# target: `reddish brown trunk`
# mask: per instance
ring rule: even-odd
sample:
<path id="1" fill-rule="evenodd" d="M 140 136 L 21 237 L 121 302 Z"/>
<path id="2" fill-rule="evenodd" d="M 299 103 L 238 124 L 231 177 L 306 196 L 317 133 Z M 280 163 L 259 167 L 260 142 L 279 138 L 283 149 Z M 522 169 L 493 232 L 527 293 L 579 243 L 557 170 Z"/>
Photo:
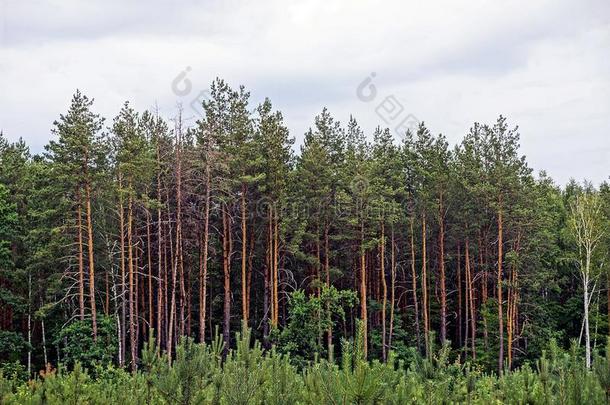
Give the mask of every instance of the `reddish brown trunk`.
<path id="1" fill-rule="evenodd" d="M 473 289 L 472 282 L 472 275 L 470 258 L 469 253 L 469 242 L 468 237 L 465 242 L 465 255 L 466 277 L 467 299 L 469 305 L 470 315 L 470 324 L 472 355 L 474 361 L 476 358 L 476 324 L 475 309 Z"/>
<path id="2" fill-rule="evenodd" d="M 177 277 L 181 264 L 180 256 L 181 246 L 181 235 L 182 231 L 181 210 L 182 199 L 181 178 L 182 174 L 181 165 L 181 116 L 177 119 L 176 138 L 176 161 L 177 163 L 176 170 L 176 232 L 175 249 L 173 253 L 172 285 L 171 302 L 169 313 L 169 319 L 167 348 L 168 360 L 171 364 L 172 354 L 172 348 L 174 337 L 174 331 L 177 325 L 175 325 L 176 319 L 176 291 Z"/>
<path id="3" fill-rule="evenodd" d="M 157 140 L 157 190 L 158 207 L 157 210 L 157 254 L 158 258 L 157 269 L 158 276 L 157 305 L 157 346 L 160 347 L 162 343 L 163 311 L 165 304 L 163 289 L 164 289 L 164 279 L 167 273 L 163 271 L 163 264 L 165 262 L 162 255 L 163 253 L 162 248 L 163 244 L 162 231 L 162 218 L 161 203 L 162 199 L 161 194 L 161 184 L 160 149 L 159 140 Z"/>
<path id="4" fill-rule="evenodd" d="M 457 312 L 458 328 L 458 343 L 461 348 L 463 341 L 463 332 L 462 315 L 463 311 L 462 300 L 462 282 L 461 259 L 462 261 L 461 254 L 461 247 L 458 241 L 457 252 L 457 278 L 458 300 L 458 308 Z"/>
<path id="5" fill-rule="evenodd" d="M 329 258 L 330 254 L 329 243 L 329 227 L 326 223 L 324 234 L 325 265 L 326 287 L 329 288 L 330 286 L 330 263 Z M 332 326 L 327 331 L 327 346 L 330 354 L 333 336 Z M 329 311 L 329 307 L 327 305 L 327 311 Z"/>
<path id="6" fill-rule="evenodd" d="M 274 280 L 274 286 L 273 284 L 274 292 L 274 314 L 275 318 L 274 321 L 274 325 L 277 326 L 279 322 L 279 296 L 278 292 L 279 278 L 279 230 L 277 212 L 274 212 L 274 220 L 275 222 L 274 227 L 273 250 L 273 258 Z"/>
<path id="7" fill-rule="evenodd" d="M 391 233 L 391 270 L 390 303 L 390 320 L 388 342 L 388 349 L 391 350 L 392 346 L 393 328 L 394 322 L 395 300 L 396 269 L 395 250 L 395 241 L 394 228 L 392 224 Z"/>
<path id="8" fill-rule="evenodd" d="M 363 332 L 363 344 L 364 358 L 367 359 L 368 345 L 367 331 L 368 327 L 367 306 L 367 293 L 366 270 L 365 248 L 364 243 L 364 224 L 362 221 L 361 225 L 360 256 L 360 270 L 361 284 L 360 288 L 361 292 L 361 313 Z"/>
<path id="9" fill-rule="evenodd" d="M 231 227 L 230 219 L 227 211 L 228 207 L 224 207 L 223 212 L 223 274 L 224 276 L 223 281 L 224 291 L 223 332 L 224 348 L 223 352 L 225 357 L 230 347 L 230 321 L 231 299 L 230 272 L 232 248 Z"/>
<path id="10" fill-rule="evenodd" d="M 501 197 L 499 201 L 500 205 L 498 211 L 498 262 L 497 285 L 498 318 L 499 340 L 498 367 L 498 372 L 501 374 L 503 370 L 504 352 L 504 341 L 503 332 L 504 328 L 503 323 L 503 307 L 502 284 L 503 239 L 503 220 L 502 216 Z"/>
<path id="11" fill-rule="evenodd" d="M 153 307 L 153 286 L 152 282 L 153 276 L 152 264 L 151 241 L 151 215 L 149 211 L 146 211 L 147 219 L 146 227 L 147 233 L 147 256 L 148 278 L 148 303 L 149 327 L 152 327 L 153 323 L 153 318 L 154 314 Z"/>
<path id="12" fill-rule="evenodd" d="M 89 267 L 89 290 L 91 310 L 92 324 L 93 340 L 97 341 L 97 319 L 95 289 L 95 277 L 94 254 L 93 229 L 92 219 L 91 196 L 89 180 L 88 179 L 85 185 L 86 197 L 86 217 L 87 223 L 88 245 Z"/>
<path id="13" fill-rule="evenodd" d="M 120 242 L 120 247 L 121 291 L 121 350 L 122 352 L 120 357 L 121 365 L 125 358 L 126 348 L 126 297 L 127 295 L 125 286 L 126 278 L 125 251 L 125 227 L 123 197 L 122 191 L 119 191 L 119 210 Z M 119 184 L 119 190 L 122 190 L 122 178 L 120 172 L 118 180 Z"/>
<path id="14" fill-rule="evenodd" d="M 439 202 L 439 243 L 440 265 L 440 277 L 441 299 L 440 330 L 440 339 L 443 344 L 446 342 L 446 335 L 447 331 L 446 320 L 446 286 L 445 263 L 445 256 L 444 252 L 445 246 L 444 214 L 443 199 L 443 195 L 441 191 Z"/>
<path id="15" fill-rule="evenodd" d="M 250 313 L 251 289 L 252 283 L 253 265 L 254 251 L 255 243 L 254 234 L 255 233 L 251 232 L 249 238 L 250 238 L 250 242 L 248 258 L 248 265 L 247 282 L 246 299 L 246 303 L 247 307 L 246 310 L 249 315 Z"/>
<path id="16" fill-rule="evenodd" d="M 413 301 L 417 343 L 418 350 L 421 350 L 421 336 L 420 332 L 419 309 L 419 305 L 417 293 L 417 283 L 416 266 L 415 253 L 414 230 L 414 218 L 413 215 L 410 219 L 410 236 L 411 266 L 412 292 Z"/>
<path id="17" fill-rule="evenodd" d="M 136 319 L 134 289 L 135 288 L 134 281 L 134 268 L 133 245 L 132 225 L 133 221 L 133 202 L 131 194 L 128 200 L 127 236 L 128 260 L 129 295 L 129 321 L 131 360 L 131 368 L 134 373 L 136 371 L 137 363 L 137 355 L 135 323 Z"/>
<path id="18" fill-rule="evenodd" d="M 248 325 L 248 321 L 247 288 L 247 273 L 246 275 L 247 267 L 247 224 L 246 197 L 247 187 L 245 183 L 242 184 L 241 207 L 241 220 L 242 236 L 241 245 L 242 249 L 241 262 L 241 277 L 242 299 L 242 318 L 244 325 Z"/>
<path id="19" fill-rule="evenodd" d="M 199 333 L 201 342 L 205 342 L 205 324 L 206 320 L 207 288 L 208 256 L 209 232 L 209 224 L 211 185 L 210 163 L 206 160 L 210 159 L 209 152 L 206 157 L 205 182 L 205 187 L 204 224 L 202 246 L 202 253 L 199 282 L 200 289 L 199 292 Z"/>
<path id="20" fill-rule="evenodd" d="M 382 327 L 382 357 L 383 361 L 387 361 L 387 340 L 386 320 L 387 312 L 387 284 L 385 276 L 385 225 L 382 220 L 381 227 L 380 252 L 380 272 L 379 276 L 381 281 L 382 287 L 382 315 L 381 319 Z"/>
<path id="21" fill-rule="evenodd" d="M 77 195 L 78 202 L 77 207 L 77 223 L 78 245 L 78 261 L 79 271 L 78 275 L 79 285 L 79 317 L 82 322 L 85 316 L 84 279 L 84 251 L 83 247 L 82 224 L 82 214 L 80 192 Z"/>
<path id="22" fill-rule="evenodd" d="M 429 322 L 428 296 L 427 273 L 427 254 L 426 241 L 427 237 L 426 226 L 426 217 L 425 212 L 422 215 L 422 300 L 424 327 L 425 350 L 426 356 L 430 356 L 429 344 L 430 346 L 429 335 L 429 329 L 430 331 Z"/>

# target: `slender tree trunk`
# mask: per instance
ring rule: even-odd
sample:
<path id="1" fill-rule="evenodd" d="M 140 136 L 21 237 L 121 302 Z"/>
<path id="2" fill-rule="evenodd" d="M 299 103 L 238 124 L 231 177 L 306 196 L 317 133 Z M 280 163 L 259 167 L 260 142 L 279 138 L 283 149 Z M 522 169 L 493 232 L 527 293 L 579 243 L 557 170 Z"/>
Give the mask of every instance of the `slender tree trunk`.
<path id="1" fill-rule="evenodd" d="M 31 378 L 32 354 L 32 321 L 31 317 L 32 309 L 31 301 L 32 295 L 32 279 L 31 272 L 28 271 L 28 314 L 27 318 L 28 340 L 27 365 L 28 378 Z"/>
<path id="2" fill-rule="evenodd" d="M 91 197 L 91 193 L 89 180 L 85 183 L 86 199 L 86 215 L 87 223 L 88 245 L 89 267 L 89 289 L 91 309 L 93 340 L 97 341 L 97 318 L 95 294 L 95 273 L 94 260 L 93 229 L 92 218 Z"/>
<path id="3" fill-rule="evenodd" d="M 232 251 L 231 225 L 229 216 L 227 211 L 228 207 L 224 207 L 223 212 L 223 252 L 224 296 L 223 331 L 224 348 L 223 353 L 226 356 L 230 347 L 230 321 L 231 299 L 230 270 L 231 263 L 230 263 Z"/>
<path id="4" fill-rule="evenodd" d="M 360 234 L 361 232 L 360 251 L 360 269 L 361 287 L 360 285 L 361 293 L 361 314 L 363 329 L 363 344 L 364 358 L 367 359 L 368 345 L 368 335 L 367 331 L 368 327 L 367 306 L 367 292 L 366 269 L 365 249 L 364 242 L 364 222 L 362 220 Z"/>
<path id="5" fill-rule="evenodd" d="M 587 274 L 583 278 L 583 299 L 584 319 L 585 341 L 585 354 L 586 366 L 589 370 L 591 366 L 591 349 L 590 336 L 589 313 L 589 302 L 590 302 L 588 289 L 589 285 L 588 271 L 587 269 Z M 588 269 L 588 262 L 587 267 Z"/>
<path id="6" fill-rule="evenodd" d="M 109 316 L 110 310 L 110 290 L 109 277 L 109 273 L 107 270 L 105 273 L 105 299 L 104 312 L 105 316 Z"/>
<path id="7" fill-rule="evenodd" d="M 242 235 L 241 246 L 242 250 L 241 261 L 241 273 L 242 303 L 242 318 L 244 325 L 248 326 L 248 317 L 247 294 L 246 290 L 247 290 L 247 241 L 247 220 L 246 199 L 247 187 L 245 183 L 242 183 L 241 204 L 241 221 Z"/>
<path id="8" fill-rule="evenodd" d="M 178 268 L 178 261 L 177 256 L 173 258 L 172 271 L 172 284 L 170 298 L 171 302 L 169 310 L 168 334 L 167 341 L 167 349 L 168 360 L 171 364 L 172 355 L 173 337 L 175 316 L 176 302 L 176 296 L 175 292 L 176 288 Z M 178 244 L 177 240 L 175 244 Z"/>
<path id="9" fill-rule="evenodd" d="M 49 365 L 47 353 L 46 335 L 44 318 L 41 318 L 41 330 L 43 349 L 43 356 L 44 360 L 45 368 Z"/>
<path id="10" fill-rule="evenodd" d="M 210 203 L 210 194 L 211 182 L 210 167 L 208 162 L 206 162 L 205 176 L 206 176 L 205 184 L 206 188 L 205 194 L 204 219 L 204 223 L 202 247 L 202 259 L 200 277 L 199 283 L 200 287 L 199 308 L 199 318 L 200 338 L 201 342 L 205 341 L 206 302 L 208 262 L 209 227 Z M 206 159 L 209 159 L 209 153 Z"/>
<path id="11" fill-rule="evenodd" d="M 412 289 L 412 293 L 414 308 L 415 325 L 416 329 L 417 346 L 418 350 L 421 350 L 421 335 L 420 331 L 419 308 L 419 303 L 417 295 L 417 283 L 416 266 L 415 253 L 414 230 L 414 218 L 415 217 L 411 216 L 410 221 L 410 233 L 411 269 Z"/>
<path id="12" fill-rule="evenodd" d="M 325 261 L 325 265 L 326 287 L 330 289 L 330 263 L 329 258 L 330 254 L 329 243 L 329 227 L 328 223 L 325 223 L 324 238 Z M 333 333 L 332 326 L 330 326 L 327 332 L 327 346 L 330 355 L 331 349 L 333 337 Z M 330 317 L 330 308 L 328 303 L 326 309 Z"/>
<path id="13" fill-rule="evenodd" d="M 391 350 L 392 346 L 393 329 L 394 323 L 395 301 L 395 294 L 396 272 L 395 247 L 395 243 L 394 226 L 392 223 L 391 234 L 391 276 L 390 299 L 390 322 L 389 329 L 388 346 L 388 350 Z"/>
<path id="14" fill-rule="evenodd" d="M 425 212 L 422 215 L 422 300 L 424 327 L 425 350 L 426 356 L 430 356 L 429 324 L 428 296 L 427 273 L 427 254 L 426 241 L 427 237 L 426 228 L 426 217 Z"/>
<path id="15" fill-rule="evenodd" d="M 387 284 L 385 276 L 385 225 L 382 219 L 381 226 L 380 255 L 380 278 L 382 286 L 382 354 L 382 358 L 384 362 L 387 360 L 387 331 L 386 327 L 387 307 Z"/>
<path id="16" fill-rule="evenodd" d="M 135 288 L 134 281 L 134 266 L 133 243 L 133 233 L 132 229 L 133 225 L 133 199 L 130 193 L 128 201 L 127 237 L 128 253 L 129 290 L 129 323 L 130 339 L 131 361 L 131 368 L 134 373 L 137 367 L 137 345 L 135 323 L 137 322 L 135 310 L 135 293 L 138 293 L 133 289 Z"/>
<path id="17" fill-rule="evenodd" d="M 469 241 L 466 237 L 465 248 L 465 256 L 467 291 L 467 300 L 469 301 L 470 319 L 471 325 L 470 329 L 471 333 L 471 342 L 472 354 L 473 360 L 476 360 L 476 324 L 475 309 L 473 289 L 472 280 L 472 274 L 470 258 L 469 253 Z"/>
<path id="18" fill-rule="evenodd" d="M 182 225 L 177 229 L 177 249 L 179 277 L 180 295 L 180 314 L 179 323 L 180 337 L 185 335 L 186 309 L 187 296 L 186 292 L 184 267 Z M 180 217 L 180 223 L 182 220 Z"/>
<path id="19" fill-rule="evenodd" d="M 122 366 L 124 362 L 122 340 L 122 331 L 123 333 L 121 322 L 118 303 L 119 303 L 118 289 L 115 277 L 115 273 L 113 269 L 113 255 L 112 250 L 110 246 L 110 241 L 108 237 L 106 237 L 106 245 L 111 276 L 112 284 L 111 290 L 113 295 L 113 300 L 115 304 L 114 312 L 114 316 L 116 320 L 117 332 L 118 352 L 117 350 L 118 358 L 118 363 Z"/>
<path id="20" fill-rule="evenodd" d="M 122 184 L 122 175 L 119 173 L 118 183 L 119 181 L 119 211 L 120 243 L 120 262 L 121 278 L 121 312 L 120 345 L 120 349 L 121 353 L 119 357 L 119 365 L 122 366 L 125 359 L 126 335 L 126 290 L 125 286 L 126 278 L 125 251 L 125 229 L 124 210 Z"/>
<path id="21" fill-rule="evenodd" d="M 85 315 L 85 310 L 84 287 L 84 251 L 83 246 L 82 223 L 82 215 L 81 202 L 80 191 L 77 195 L 78 202 L 77 209 L 77 216 L 78 250 L 79 281 L 79 319 L 83 322 Z"/>
<path id="22" fill-rule="evenodd" d="M 133 270 L 134 284 L 134 307 L 135 343 L 136 369 L 137 367 L 138 345 L 140 337 L 140 319 L 141 309 L 140 305 L 144 306 L 144 292 L 140 282 L 140 271 L 141 273 L 140 260 L 141 250 L 139 247 L 141 240 L 138 234 L 138 230 L 137 226 L 132 230 L 133 234 L 134 264 Z"/>
<path id="23" fill-rule="evenodd" d="M 157 346 L 160 347 L 162 342 L 164 311 L 164 296 L 163 292 L 164 284 L 164 274 L 163 267 L 164 263 L 163 256 L 163 238 L 162 211 L 161 204 L 162 200 L 161 189 L 161 170 L 160 147 L 159 139 L 157 138 L 156 152 L 157 164 L 157 224 L 157 274 L 158 278 L 157 285 Z"/>
<path id="24" fill-rule="evenodd" d="M 172 349 L 176 316 L 176 294 L 177 274 L 181 265 L 180 255 L 181 247 L 182 217 L 181 213 L 182 195 L 182 191 L 181 178 L 182 174 L 181 161 L 181 114 L 177 120 L 176 137 L 176 160 L 177 162 L 176 173 L 176 235 L 174 257 L 174 262 L 172 272 L 172 284 L 171 301 L 169 317 L 169 326 L 167 348 L 168 360 L 171 364 L 172 354 Z"/>
<path id="25" fill-rule="evenodd" d="M 148 324 L 150 329 L 154 325 L 153 320 L 154 313 L 153 308 L 153 287 L 152 283 L 153 277 L 152 261 L 151 242 L 151 218 L 152 216 L 149 210 L 147 208 L 146 213 L 147 221 L 146 225 L 147 235 L 147 256 L 148 278 L 148 308 L 149 322 Z M 148 338 L 150 339 L 150 335 Z"/>
<path id="26" fill-rule="evenodd" d="M 498 262 L 497 285 L 498 316 L 499 340 L 498 369 L 500 375 L 503 370 L 504 353 L 503 322 L 503 308 L 502 285 L 502 272 L 503 250 L 503 226 L 502 209 L 500 205 L 498 212 Z M 500 203 L 501 205 L 501 198 Z"/>
<path id="27" fill-rule="evenodd" d="M 484 251 L 480 233 L 479 235 L 478 241 L 479 255 L 479 266 L 481 274 L 481 302 L 482 306 L 486 306 L 488 295 L 488 275 L 484 258 L 483 249 Z M 485 349 L 488 349 L 488 336 L 487 319 L 484 315 L 482 318 L 483 328 L 484 345 Z M 484 255 L 487 256 L 487 254 Z"/>
<path id="28" fill-rule="evenodd" d="M 273 255 L 274 281 L 274 314 L 275 318 L 274 321 L 274 325 L 277 326 L 279 322 L 279 296 L 278 292 L 279 280 L 280 275 L 279 274 L 279 224 L 278 226 L 279 221 L 277 215 L 277 211 L 274 211 L 274 232 Z"/>
<path id="29" fill-rule="evenodd" d="M 513 266 L 511 272 L 510 285 L 508 290 L 507 305 L 507 367 L 510 371 L 512 369 L 513 353 L 513 346 L 514 332 L 516 328 L 515 318 L 516 314 L 517 297 L 516 290 L 517 271 L 516 266 Z"/>
<path id="30" fill-rule="evenodd" d="M 265 348 L 269 349 L 269 334 L 270 324 L 269 320 L 271 308 L 271 299 L 270 295 L 272 294 L 271 285 L 271 276 L 272 272 L 271 265 L 271 231 L 270 212 L 269 215 L 269 222 L 267 239 L 266 243 L 267 247 L 265 253 L 264 291 L 263 302 L 263 316 L 262 320 L 263 324 L 263 341 Z"/>
<path id="31" fill-rule="evenodd" d="M 253 264 L 255 243 L 254 232 L 251 232 L 249 237 L 250 239 L 249 245 L 250 244 L 248 256 L 248 267 L 247 278 L 246 301 L 246 311 L 248 315 L 250 314 L 251 292 L 252 280 L 253 268 Z"/>
<path id="32" fill-rule="evenodd" d="M 274 245 L 275 241 L 274 232 L 274 216 L 272 208 L 270 206 L 268 218 L 269 246 L 268 254 L 269 258 L 269 262 L 270 286 L 270 295 L 271 317 L 271 326 L 276 328 L 276 304 L 275 306 L 276 298 L 276 283 L 275 260 L 275 249 Z"/>
<path id="33" fill-rule="evenodd" d="M 441 302 L 440 331 L 440 339 L 443 345 L 446 341 L 447 330 L 446 321 L 446 286 L 445 263 L 445 255 L 444 251 L 445 247 L 445 237 L 444 218 L 443 195 L 441 191 L 439 203 L 439 228 L 440 226 L 439 235 L 440 271 Z"/>
<path id="34" fill-rule="evenodd" d="M 461 247 L 458 241 L 457 252 L 457 276 L 458 308 L 457 312 L 458 330 L 458 346 L 462 348 L 463 340 L 463 332 L 462 315 L 463 311 L 462 298 L 462 285 L 461 254 Z"/>
<path id="35" fill-rule="evenodd" d="M 607 321 L 609 326 L 608 330 L 608 334 L 610 337 L 610 271 L 607 271 L 606 276 L 607 277 L 606 281 L 607 291 L 606 289 L 607 295 Z"/>

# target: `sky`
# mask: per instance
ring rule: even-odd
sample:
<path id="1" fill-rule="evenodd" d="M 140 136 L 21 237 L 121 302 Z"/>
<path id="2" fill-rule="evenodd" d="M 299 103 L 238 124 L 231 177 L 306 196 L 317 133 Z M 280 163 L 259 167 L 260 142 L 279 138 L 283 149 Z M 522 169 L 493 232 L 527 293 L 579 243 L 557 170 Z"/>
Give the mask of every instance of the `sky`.
<path id="1" fill-rule="evenodd" d="M 198 106 L 214 77 L 223 77 L 233 88 L 243 84 L 251 93 L 252 109 L 267 96 L 280 111 L 298 144 L 324 106 L 344 124 L 352 114 L 369 135 L 376 126 L 389 127 L 399 139 L 402 131 L 422 121 L 435 133 L 443 133 L 452 144 L 458 143 L 474 122 L 493 123 L 500 114 L 507 117 L 510 126 L 519 126 L 522 151 L 535 171 L 544 170 L 560 185 L 572 178 L 599 183 L 610 176 L 610 0 L 451 1 L 283 0 L 272 1 L 204 0 L 196 1 L 0 0 L 0 129 L 10 141 L 22 137 L 37 154 L 52 137 L 53 121 L 66 111 L 76 88 L 95 99 L 93 110 L 106 118 L 108 126 L 126 100 L 139 110 L 158 108 L 163 117 L 172 118 L 181 102 L 188 125 L 193 125 L 201 112 Z"/>

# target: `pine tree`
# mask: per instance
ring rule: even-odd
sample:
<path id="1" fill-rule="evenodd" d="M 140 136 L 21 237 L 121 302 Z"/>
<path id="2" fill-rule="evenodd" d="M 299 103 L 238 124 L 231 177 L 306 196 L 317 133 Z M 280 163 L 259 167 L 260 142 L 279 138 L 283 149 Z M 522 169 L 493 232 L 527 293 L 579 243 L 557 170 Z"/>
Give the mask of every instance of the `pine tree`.
<path id="1" fill-rule="evenodd" d="M 93 214 L 92 209 L 92 191 L 95 187 L 99 173 L 98 168 L 104 168 L 105 149 L 100 132 L 104 120 L 90 110 L 94 102 L 77 90 L 72 99 L 68 113 L 55 122 L 53 133 L 59 138 L 50 142 L 47 148 L 49 158 L 55 165 L 54 176 L 76 207 L 77 220 L 81 221 L 80 213 L 84 206 L 85 216 L 88 275 L 90 308 L 94 338 L 97 336 L 97 319 L 95 274 Z M 83 254 L 79 254 L 79 261 L 83 259 Z M 80 234 L 80 228 L 76 231 Z"/>

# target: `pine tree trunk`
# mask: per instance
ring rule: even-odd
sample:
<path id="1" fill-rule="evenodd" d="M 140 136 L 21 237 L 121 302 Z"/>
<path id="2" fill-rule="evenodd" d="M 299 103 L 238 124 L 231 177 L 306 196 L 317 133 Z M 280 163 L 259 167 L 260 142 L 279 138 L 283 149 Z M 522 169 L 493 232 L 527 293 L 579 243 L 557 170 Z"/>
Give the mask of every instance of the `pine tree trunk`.
<path id="1" fill-rule="evenodd" d="M 391 350 L 392 346 L 393 328 L 394 324 L 395 306 L 395 294 L 396 272 L 395 247 L 395 242 L 394 227 L 392 224 L 391 235 L 391 276 L 390 299 L 390 320 L 388 342 L 388 350 Z"/>
<path id="2" fill-rule="evenodd" d="M 157 268 L 158 277 L 157 286 L 158 287 L 157 294 L 157 346 L 160 347 L 162 343 L 162 337 L 164 313 L 163 309 L 165 304 L 164 295 L 164 284 L 165 274 L 163 265 L 165 264 L 163 257 L 163 232 L 161 203 L 162 199 L 161 195 L 160 160 L 160 147 L 157 143 L 157 202 L 158 206 L 157 211 Z"/>
<path id="3" fill-rule="evenodd" d="M 470 324 L 472 354 L 473 360 L 476 360 L 476 323 L 475 310 L 473 288 L 472 274 L 470 258 L 469 251 L 469 241 L 466 237 L 465 248 L 465 256 L 467 292 L 467 297 L 470 313 L 470 318 L 471 326 Z"/>
<path id="4" fill-rule="evenodd" d="M 82 223 L 82 215 L 81 202 L 80 191 L 77 195 L 78 202 L 77 207 L 77 222 L 78 244 L 78 259 L 79 273 L 78 277 L 79 283 L 79 319 L 83 322 L 85 315 L 85 310 L 84 287 L 84 251 L 83 246 Z"/>
<path id="5" fill-rule="evenodd" d="M 446 286 L 445 263 L 445 256 L 444 252 L 445 248 L 445 240 L 444 217 L 443 196 L 441 191 L 440 197 L 439 210 L 439 238 L 440 270 L 441 303 L 440 326 L 440 340 L 443 345 L 446 341 L 447 330 L 446 321 Z"/>
<path id="6" fill-rule="evenodd" d="M 199 298 L 199 327 L 200 341 L 205 342 L 205 329 L 207 296 L 206 298 L 207 288 L 208 256 L 209 232 L 210 198 L 211 177 L 209 164 L 207 161 L 205 171 L 206 181 L 205 185 L 206 189 L 205 194 L 203 239 L 202 245 L 202 259 L 199 284 L 200 285 Z M 209 159 L 209 153 L 205 160 Z"/>
<path id="7" fill-rule="evenodd" d="M 273 257 L 274 279 L 274 315 L 275 317 L 274 321 L 274 325 L 277 326 L 279 322 L 279 296 L 278 292 L 279 278 L 279 226 L 279 220 L 277 216 L 277 211 L 274 211 L 274 222 L 275 220 L 274 229 Z"/>
<path id="8" fill-rule="evenodd" d="M 91 201 L 91 193 L 89 180 L 85 183 L 86 199 L 86 215 L 87 223 L 88 245 L 89 267 L 89 289 L 91 310 L 92 324 L 93 340 L 97 341 L 97 318 L 95 294 L 95 275 L 93 233 L 92 214 Z"/>
<path id="9" fill-rule="evenodd" d="M 248 315 L 250 314 L 251 302 L 251 288 L 252 284 L 253 264 L 255 243 L 254 232 L 250 232 L 250 237 L 249 235 L 250 242 L 248 258 L 247 286 L 246 293 L 246 311 Z"/>
<path id="10" fill-rule="evenodd" d="M 271 209 L 269 209 L 268 216 L 268 228 L 266 246 L 267 244 L 265 262 L 266 260 L 266 266 L 264 276 L 264 289 L 265 291 L 263 299 L 263 334 L 264 344 L 267 349 L 269 346 L 269 332 L 270 326 L 269 317 L 273 315 L 269 312 L 273 311 L 271 294 L 272 294 L 271 282 L 272 274 L 272 236 Z"/>
<path id="11" fill-rule="evenodd" d="M 365 251 L 364 242 L 364 222 L 361 223 L 360 259 L 361 295 L 360 299 L 361 303 L 361 314 L 363 329 L 363 351 L 364 359 L 368 358 L 367 357 L 368 349 L 368 335 L 367 331 L 368 327 L 367 306 L 367 292 L 366 269 Z"/>
<path id="12" fill-rule="evenodd" d="M 231 226 L 229 216 L 227 212 L 228 207 L 224 206 L 223 211 L 223 270 L 224 301 L 223 310 L 223 336 L 224 346 L 223 353 L 225 357 L 227 355 L 230 347 L 230 321 L 231 299 L 230 272 L 230 259 L 232 252 Z"/>
<path id="13" fill-rule="evenodd" d="M 176 320 L 176 293 L 177 277 L 181 264 L 180 256 L 181 244 L 181 233 L 182 221 L 181 206 L 182 202 L 181 169 L 181 120 L 180 116 L 177 126 L 176 133 L 176 161 L 177 163 L 176 172 L 176 228 L 175 249 L 173 255 L 172 284 L 171 303 L 169 313 L 169 324 L 167 348 L 168 360 L 171 364 L 172 354 L 172 348 L 174 337 L 174 330 L 177 329 L 175 324 Z"/>
<path id="14" fill-rule="evenodd" d="M 329 243 L 329 227 L 328 223 L 325 224 L 324 238 L 325 264 L 326 287 L 330 289 L 330 263 L 329 258 L 330 254 Z M 327 331 L 327 346 L 330 355 L 332 343 L 333 337 L 332 325 Z M 326 309 L 330 317 L 330 308 L 328 303 Z"/>
<path id="15" fill-rule="evenodd" d="M 153 278 L 152 259 L 151 244 L 151 219 L 152 215 L 148 209 L 146 211 L 147 224 L 146 222 L 147 240 L 147 256 L 148 278 L 148 302 L 149 328 L 152 328 L 153 322 L 154 311 L 153 310 L 153 286 L 152 282 Z M 150 339 L 150 335 L 148 338 Z"/>
<path id="16" fill-rule="evenodd" d="M 266 349 L 270 348 L 269 347 L 269 330 L 270 298 L 270 275 L 271 269 L 269 265 L 268 254 L 266 254 L 266 264 L 264 274 L 264 278 L 263 282 L 264 284 L 263 307 L 262 321 L 263 331 L 263 344 Z"/>
<path id="17" fill-rule="evenodd" d="M 610 335 L 610 271 L 607 271 L 606 275 L 607 279 L 606 278 L 607 288 L 607 321 L 609 325 L 608 332 L 609 337 Z"/>
<path id="18" fill-rule="evenodd" d="M 410 237 L 411 269 L 412 289 L 412 293 L 414 308 L 415 325 L 416 329 L 417 346 L 418 350 L 421 350 L 421 335 L 420 331 L 419 308 L 419 303 L 417 295 L 417 284 L 416 265 L 414 233 L 414 218 L 415 217 L 411 216 L 410 221 Z"/>
<path id="19" fill-rule="evenodd" d="M 135 291 L 134 278 L 134 266 L 132 225 L 133 221 L 133 200 L 130 194 L 128 202 L 127 234 L 128 256 L 129 292 L 129 322 L 130 338 L 131 360 L 131 368 L 134 373 L 137 367 L 137 346 L 135 326 L 136 318 L 134 296 Z"/>
<path id="20" fill-rule="evenodd" d="M 241 262 L 241 273 L 242 303 L 242 318 L 244 325 L 248 326 L 248 317 L 247 294 L 247 253 L 247 224 L 246 197 L 247 187 L 245 183 L 242 184 L 241 207 L 241 220 L 242 236 L 241 245 L 242 249 Z"/>
<path id="21" fill-rule="evenodd" d="M 483 249 L 484 250 L 481 239 L 481 235 L 479 234 L 478 244 L 479 256 L 479 266 L 481 274 L 481 305 L 486 306 L 488 295 L 488 275 L 484 259 Z M 483 328 L 484 346 L 487 351 L 488 348 L 488 336 L 487 319 L 484 315 L 482 318 Z M 484 255 L 487 256 L 487 254 Z"/>
<path id="22" fill-rule="evenodd" d="M 114 270 L 111 273 L 113 299 L 115 303 L 115 310 L 114 315 L 116 319 L 117 332 L 118 352 L 118 362 L 121 367 L 124 363 L 124 357 L 123 341 L 122 339 L 123 335 L 123 331 L 120 318 L 118 305 L 119 299 L 118 294 L 118 290 Z M 110 269 L 114 268 L 113 267 L 113 256 L 112 251 L 110 247 L 110 243 L 108 238 L 106 238 L 107 251 L 108 255 L 108 261 L 110 264 Z"/>
<path id="23" fill-rule="evenodd" d="M 429 324 L 428 296 L 427 269 L 427 254 L 426 241 L 427 237 L 426 226 L 426 217 L 425 212 L 422 215 L 422 300 L 424 327 L 425 350 L 426 356 L 430 355 Z"/>
<path id="24" fill-rule="evenodd" d="M 387 284 L 385 276 L 385 225 L 382 219 L 381 226 L 380 255 L 380 278 L 382 286 L 382 354 L 382 358 L 384 362 L 387 360 L 387 331 L 386 327 L 387 307 Z"/>
<path id="25" fill-rule="evenodd" d="M 502 374 L 504 363 L 503 365 L 504 356 L 503 319 L 502 274 L 503 244 L 503 226 L 502 209 L 500 205 L 498 212 L 498 262 L 497 285 L 498 316 L 499 340 L 498 367 L 499 374 Z M 500 203 L 501 205 L 501 198 Z"/>
<path id="26" fill-rule="evenodd" d="M 458 336 L 458 346 L 462 348 L 463 342 L 463 324 L 462 315 L 463 311 L 462 298 L 462 280 L 461 257 L 461 247 L 458 241 L 457 250 L 457 276 L 458 308 L 457 312 L 458 330 L 457 332 Z"/>
<path id="27" fill-rule="evenodd" d="M 120 336 L 121 344 L 121 354 L 119 364 L 122 367 L 125 360 L 126 350 L 126 318 L 127 320 L 126 306 L 127 294 L 125 285 L 126 281 L 125 244 L 125 227 L 124 210 L 122 184 L 122 176 L 119 172 L 118 184 L 119 182 L 119 216 L 120 238 L 120 255 L 121 283 L 120 281 L 121 289 L 121 338 Z"/>
<path id="28" fill-rule="evenodd" d="M 133 254 L 133 199 L 130 194 L 127 209 L 127 263 L 129 271 L 129 332 L 131 355 L 131 370 L 135 372 L 137 364 L 137 347 L 135 323 L 136 323 L 135 302 L 135 298 L 134 269 L 133 263 L 134 259 Z"/>

